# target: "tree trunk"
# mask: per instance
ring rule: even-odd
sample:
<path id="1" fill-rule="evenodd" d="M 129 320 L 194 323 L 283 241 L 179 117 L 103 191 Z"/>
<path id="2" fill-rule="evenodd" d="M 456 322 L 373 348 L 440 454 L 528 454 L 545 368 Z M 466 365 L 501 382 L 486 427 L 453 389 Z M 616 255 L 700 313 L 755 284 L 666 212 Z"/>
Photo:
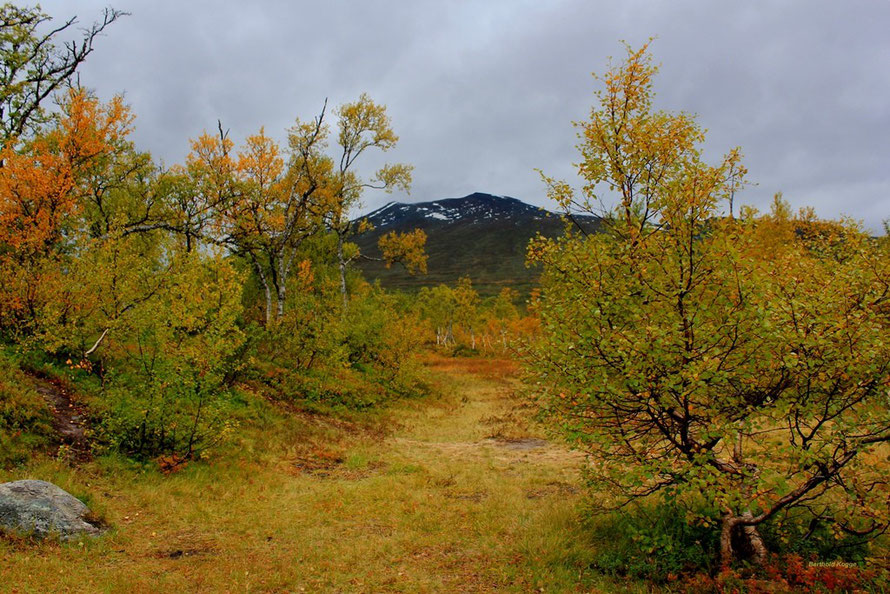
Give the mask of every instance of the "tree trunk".
<path id="1" fill-rule="evenodd" d="M 751 510 L 747 509 L 737 516 L 733 517 L 728 513 L 724 518 L 723 528 L 721 534 L 721 557 L 723 566 L 729 566 L 735 557 L 745 558 L 758 565 L 762 565 L 766 559 L 767 553 L 766 548 L 755 524 L 751 523 L 754 518 Z M 740 467 L 744 466 L 743 453 L 743 444 L 745 440 L 745 435 L 740 420 L 735 443 L 733 449 L 733 461 Z M 744 479 L 742 487 L 742 492 L 745 497 L 750 499 L 753 495 L 753 487 L 748 479 Z"/>
<path id="2" fill-rule="evenodd" d="M 728 568 L 734 560 L 745 558 L 758 565 L 762 565 L 766 561 L 767 551 L 762 539 L 755 525 L 744 523 L 754 518 L 750 511 L 746 511 L 738 516 L 728 514 L 723 517 L 721 529 L 720 544 L 721 565 Z"/>
<path id="3" fill-rule="evenodd" d="M 258 262 L 254 260 L 254 266 L 263 289 L 265 298 L 265 325 L 267 328 L 271 325 L 272 319 L 272 295 L 268 280 L 262 268 Z"/>
<path id="4" fill-rule="evenodd" d="M 289 251 L 283 250 L 279 252 L 277 260 L 277 273 L 272 280 L 276 280 L 277 303 L 277 319 L 281 320 L 283 316 L 285 308 L 287 287 L 287 281 L 290 269 L 294 256 L 294 250 Z"/>
<path id="5" fill-rule="evenodd" d="M 338 242 L 337 251 L 339 271 L 340 281 L 340 287 L 343 311 L 345 313 L 348 307 L 348 299 L 346 279 L 346 264 L 343 252 L 343 236 L 338 233 Z"/>
<path id="6" fill-rule="evenodd" d="M 757 529 L 756 525 L 750 524 L 745 524 L 742 528 L 745 537 L 745 541 L 750 553 L 750 558 L 752 562 L 758 565 L 762 565 L 766 561 L 767 551 L 762 538 Z M 752 513 L 747 509 L 742 515 L 745 520 L 749 521 L 753 519 Z"/>
<path id="7" fill-rule="evenodd" d="M 272 322 L 272 297 L 270 288 L 267 283 L 264 281 L 262 282 L 265 295 L 265 325 L 268 329 Z"/>
<path id="8" fill-rule="evenodd" d="M 286 287 L 283 282 L 277 289 L 277 319 L 281 319 L 283 317 L 285 301 L 286 297 Z"/>

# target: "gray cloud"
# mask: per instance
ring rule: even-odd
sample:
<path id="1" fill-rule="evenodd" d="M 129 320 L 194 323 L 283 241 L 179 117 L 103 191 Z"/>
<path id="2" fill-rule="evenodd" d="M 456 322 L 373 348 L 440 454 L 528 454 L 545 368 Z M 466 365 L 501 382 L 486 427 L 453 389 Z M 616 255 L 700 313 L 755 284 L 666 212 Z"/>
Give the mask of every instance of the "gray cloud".
<path id="1" fill-rule="evenodd" d="M 571 121 L 585 118 L 593 101 L 591 72 L 604 72 L 608 56 L 623 57 L 622 39 L 635 46 L 656 35 L 653 52 L 662 69 L 656 83 L 658 107 L 695 113 L 708 132 L 707 153 L 714 160 L 732 146 L 742 146 L 753 183 L 739 199 L 764 209 L 780 189 L 794 206 L 813 205 L 822 216 L 851 215 L 875 231 L 890 214 L 890 101 L 890 4 L 864 0 L 784 0 L 732 3 L 684 0 L 435 2 L 426 0 L 307 3 L 283 1 L 133 0 L 116 6 L 133 14 L 110 29 L 82 71 L 82 81 L 105 97 L 123 91 L 138 117 L 135 141 L 169 164 L 183 160 L 189 139 L 214 126 L 219 117 L 238 139 L 263 127 L 279 139 L 296 118 L 316 115 L 325 97 L 337 105 L 366 92 L 387 106 L 402 142 L 386 158 L 415 164 L 415 185 L 410 197 L 395 195 L 396 200 L 423 200 L 462 195 L 477 190 L 509 195 L 545 205 L 544 189 L 534 168 L 574 181 L 575 139 Z M 44 10 L 60 19 L 77 13 L 84 24 L 97 17 L 105 1 L 42 1 Z M 375 207 L 392 197 L 367 195 L 366 208 Z"/>

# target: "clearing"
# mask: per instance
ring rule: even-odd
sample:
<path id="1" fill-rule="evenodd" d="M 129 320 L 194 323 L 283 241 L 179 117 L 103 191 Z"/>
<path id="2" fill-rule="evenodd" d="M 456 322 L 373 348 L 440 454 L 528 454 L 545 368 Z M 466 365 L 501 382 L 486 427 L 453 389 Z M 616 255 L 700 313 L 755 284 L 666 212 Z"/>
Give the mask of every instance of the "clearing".
<path id="1" fill-rule="evenodd" d="M 16 592 L 73 591 L 346 591 L 471 592 L 504 591 L 576 591 L 585 550 L 577 526 L 581 456 L 549 441 L 529 421 L 530 411 L 515 392 L 519 385 L 512 362 L 436 357 L 426 363 L 443 395 L 399 402 L 370 422 L 350 422 L 304 413 L 291 417 L 257 410 L 257 430 L 240 432 L 232 451 L 221 453 L 209 464 L 192 464 L 169 476 L 101 457 L 72 468 L 54 460 L 21 472 L 0 472 L 0 481 L 28 478 L 51 480 L 84 499 L 110 524 L 112 530 L 100 539 L 71 544 L 0 540 L 0 589 Z"/>

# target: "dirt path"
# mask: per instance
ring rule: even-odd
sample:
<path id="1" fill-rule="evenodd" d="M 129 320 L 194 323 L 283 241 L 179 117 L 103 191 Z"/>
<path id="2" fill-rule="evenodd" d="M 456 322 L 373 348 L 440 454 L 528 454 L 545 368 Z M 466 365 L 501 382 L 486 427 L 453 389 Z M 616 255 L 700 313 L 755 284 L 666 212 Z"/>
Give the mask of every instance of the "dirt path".
<path id="1" fill-rule="evenodd" d="M 86 436 L 87 418 L 85 410 L 76 400 L 67 386 L 59 379 L 51 378 L 35 373 L 29 374 L 34 385 L 34 389 L 44 398 L 50 409 L 53 420 L 53 428 L 57 436 L 58 445 L 69 447 L 74 456 L 79 459 L 85 459 L 89 457 L 90 447 Z"/>
<path id="2" fill-rule="evenodd" d="M 422 450 L 428 450 L 470 464 L 476 464 L 488 460 L 500 465 L 529 464 L 544 468 L 575 471 L 583 460 L 583 456 L 545 438 L 541 428 L 533 424 L 534 408 L 519 395 L 520 385 L 514 363 L 507 361 L 470 359 L 436 358 L 428 362 L 429 368 L 440 375 L 447 384 L 439 388 L 452 395 L 433 407 L 428 404 L 413 414 L 404 414 L 405 425 L 390 441 L 391 447 L 407 456 Z"/>

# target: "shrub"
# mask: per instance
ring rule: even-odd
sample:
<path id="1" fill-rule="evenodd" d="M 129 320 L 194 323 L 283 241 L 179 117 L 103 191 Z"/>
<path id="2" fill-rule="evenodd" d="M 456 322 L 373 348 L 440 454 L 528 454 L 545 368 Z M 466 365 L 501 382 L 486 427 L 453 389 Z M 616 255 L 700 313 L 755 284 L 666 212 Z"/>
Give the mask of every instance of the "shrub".
<path id="1" fill-rule="evenodd" d="M 618 575 L 663 582 L 675 579 L 682 574 L 711 571 L 716 553 L 719 549 L 719 534 L 712 526 L 699 521 L 692 523 L 687 520 L 687 510 L 675 503 L 633 505 L 606 515 L 597 515 L 589 518 L 588 523 L 594 543 L 592 547 L 596 552 L 592 567 L 609 575 Z M 702 510 L 701 517 L 712 517 L 711 513 Z"/>
<path id="2" fill-rule="evenodd" d="M 107 445 L 140 459 L 162 455 L 172 456 L 183 460 L 196 457 L 223 437 L 229 428 L 225 413 L 227 394 L 224 381 L 229 376 L 245 336 L 235 323 L 240 311 L 240 277 L 224 259 L 184 255 L 175 264 L 157 301 L 135 309 L 126 334 L 115 345 L 115 371 L 108 374 L 99 413 L 101 434 Z"/>
<path id="3" fill-rule="evenodd" d="M 809 563 L 796 554 L 784 556 L 772 556 L 764 566 L 759 568 L 724 569 L 714 576 L 703 573 L 690 576 L 682 581 L 686 592 L 748 593 L 787 592 L 824 592 L 839 593 L 868 591 L 873 592 L 885 592 L 886 582 L 882 582 L 876 571 L 863 569 L 854 565 L 841 563 Z"/>
<path id="4" fill-rule="evenodd" d="M 143 460 L 161 456 L 170 456 L 180 461 L 196 458 L 221 441 L 230 431 L 233 425 L 227 413 L 227 393 L 218 381 L 206 382 L 195 374 L 183 375 L 171 370 L 168 362 L 155 367 L 153 376 L 145 382 L 128 377 L 115 379 L 103 394 L 103 403 L 98 412 L 99 438 L 109 447 L 137 459 Z"/>
<path id="5" fill-rule="evenodd" d="M 809 509 L 797 509 L 770 520 L 763 525 L 761 533 L 768 549 L 782 555 L 796 555 L 808 559 L 830 562 L 863 563 L 867 556 L 873 539 L 843 532 L 828 519 L 815 516 Z"/>
<path id="6" fill-rule="evenodd" d="M 348 360 L 353 367 L 365 371 L 376 381 L 382 382 L 387 390 L 401 395 L 419 390 L 421 385 L 416 354 L 423 343 L 420 319 L 411 314 L 400 311 L 397 299 L 375 286 L 360 294 L 351 302 L 348 314 L 343 321 L 343 334 Z"/>
<path id="7" fill-rule="evenodd" d="M 526 359 L 549 425 L 589 454 L 598 471 L 591 475 L 617 504 L 668 492 L 704 498 L 722 514 L 721 560 L 726 565 L 738 560 L 765 561 L 768 551 L 757 528 L 792 508 L 831 507 L 831 516 L 845 529 L 875 535 L 890 522 L 890 468 L 884 463 L 890 444 L 890 346 L 886 310 L 890 260 L 853 221 L 819 221 L 807 210 L 795 216 L 778 196 L 769 216 L 747 209 L 736 219 L 730 202 L 744 173 L 738 150 L 731 150 L 716 166 L 706 164 L 700 155 L 705 133 L 689 115 L 653 111 L 652 77 L 656 70 L 644 46 L 604 76 L 598 104 L 581 127 L 581 174 L 586 183 L 578 194 L 566 183 L 550 180 L 552 196 L 568 210 L 578 205 L 603 215 L 604 233 L 535 240 L 529 249 L 531 259 L 542 263 L 541 337 Z M 595 206 L 605 188 L 621 188 L 620 203 L 604 212 Z"/>
<path id="8" fill-rule="evenodd" d="M 0 467 L 23 463 L 34 450 L 47 444 L 51 433 L 51 419 L 46 403 L 36 391 L 29 387 L 28 379 L 14 362 L 0 352 Z"/>
<path id="9" fill-rule="evenodd" d="M 654 581 L 660 583 L 682 581 L 689 591 L 743 592 L 773 591 L 776 586 L 833 592 L 846 591 L 868 584 L 877 577 L 877 572 L 863 568 L 872 540 L 848 535 L 840 535 L 827 523 L 801 513 L 775 518 L 762 526 L 762 535 L 769 549 L 774 552 L 762 567 L 744 565 L 733 569 L 720 569 L 715 560 L 720 544 L 719 513 L 698 505 L 684 505 L 677 501 L 646 504 L 638 503 L 608 514 L 589 515 L 587 522 L 594 552 L 592 568 L 604 573 Z"/>

